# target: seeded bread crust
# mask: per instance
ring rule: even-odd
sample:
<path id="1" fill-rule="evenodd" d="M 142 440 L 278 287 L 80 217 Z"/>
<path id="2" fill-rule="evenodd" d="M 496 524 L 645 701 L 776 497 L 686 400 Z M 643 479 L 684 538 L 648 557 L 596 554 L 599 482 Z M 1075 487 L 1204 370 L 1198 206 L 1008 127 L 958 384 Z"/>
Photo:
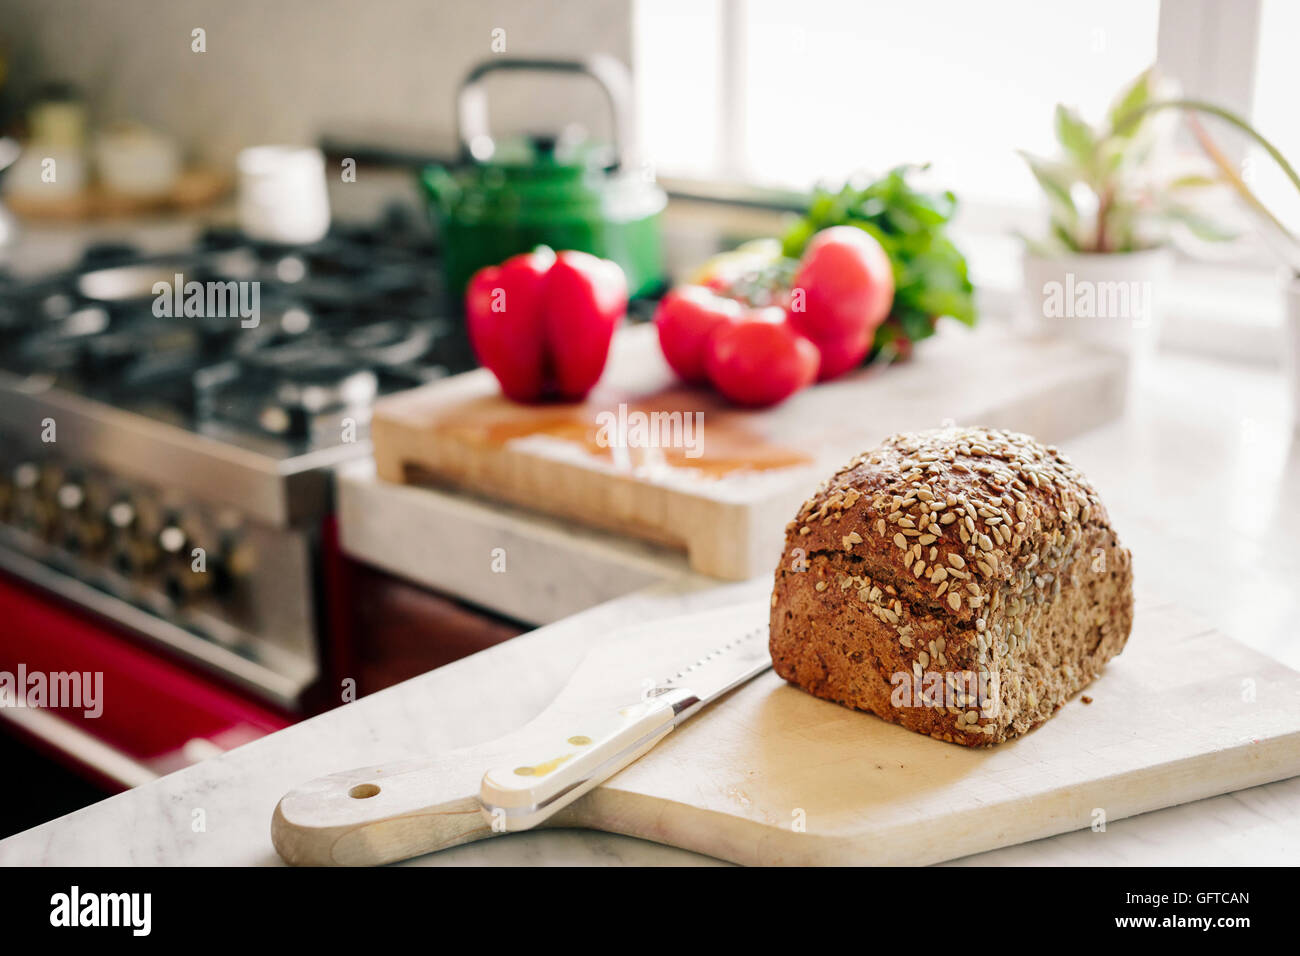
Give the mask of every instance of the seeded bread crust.
<path id="1" fill-rule="evenodd" d="M 1055 448 L 1042 446 L 1028 436 L 999 430 L 953 428 L 894 436 L 857 458 L 822 485 L 787 528 L 785 552 L 775 574 L 769 646 L 777 674 L 815 695 L 874 714 L 920 733 L 965 746 L 985 746 L 1011 739 L 1039 725 L 1097 676 L 1105 662 L 1123 650 L 1132 626 L 1132 555 L 1120 545 L 1092 485 Z"/>

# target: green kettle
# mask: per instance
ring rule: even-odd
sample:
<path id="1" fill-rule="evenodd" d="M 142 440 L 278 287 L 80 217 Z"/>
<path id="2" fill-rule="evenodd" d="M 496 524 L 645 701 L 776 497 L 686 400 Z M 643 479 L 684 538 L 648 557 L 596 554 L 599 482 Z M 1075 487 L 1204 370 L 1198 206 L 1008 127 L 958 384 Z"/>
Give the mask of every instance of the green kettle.
<path id="1" fill-rule="evenodd" d="M 664 279 L 659 220 L 667 199 L 650 174 L 632 166 L 630 83 L 625 67 L 612 57 L 596 56 L 581 61 L 494 58 L 479 65 L 466 76 L 457 95 L 456 108 L 461 160 L 456 166 L 432 165 L 421 170 L 420 181 L 440 234 L 449 293 L 458 299 L 473 272 L 544 243 L 554 248 L 585 251 L 617 262 L 623 268 L 631 295 L 651 293 Z M 495 71 L 568 73 L 592 78 L 603 88 L 613 113 L 615 140 L 612 147 L 566 137 L 535 135 L 496 142 L 489 133 L 484 77 Z"/>

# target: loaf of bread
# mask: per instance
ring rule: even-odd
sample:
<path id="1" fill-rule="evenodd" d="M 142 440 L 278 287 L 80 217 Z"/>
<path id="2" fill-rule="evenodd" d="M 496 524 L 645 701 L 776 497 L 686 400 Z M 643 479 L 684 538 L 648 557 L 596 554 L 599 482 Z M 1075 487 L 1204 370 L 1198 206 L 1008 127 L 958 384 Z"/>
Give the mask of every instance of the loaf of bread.
<path id="1" fill-rule="evenodd" d="M 776 573 L 770 624 L 770 649 L 776 673 L 816 696 L 871 713 L 920 733 L 965 746 L 986 746 L 1010 739 L 1037 727 L 1090 682 L 1127 642 L 1133 615 L 1131 554 L 1119 544 L 1104 508 L 1087 480 L 1056 450 L 1018 433 L 986 429 L 951 428 L 895 436 L 857 458 L 824 483 L 787 528 L 785 552 Z"/>

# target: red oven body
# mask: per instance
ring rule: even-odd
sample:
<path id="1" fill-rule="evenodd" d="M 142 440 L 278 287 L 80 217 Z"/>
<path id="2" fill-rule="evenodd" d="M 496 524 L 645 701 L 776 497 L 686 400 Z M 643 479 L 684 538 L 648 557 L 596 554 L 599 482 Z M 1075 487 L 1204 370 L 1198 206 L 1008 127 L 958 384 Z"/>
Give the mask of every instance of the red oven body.
<path id="1" fill-rule="evenodd" d="M 207 676 L 202 676 L 137 641 L 105 621 L 99 620 L 5 574 L 0 579 L 0 670 L 16 675 L 21 664 L 27 672 L 102 672 L 102 714 L 87 718 L 83 709 L 49 708 L 34 726 L 11 700 L 6 723 L 55 757 L 115 790 L 139 781 L 125 776 L 116 769 L 134 761 L 143 772 L 161 774 L 185 765 L 214 748 L 224 750 L 287 726 L 292 720 Z M 122 762 L 97 760 L 95 746 L 78 746 L 83 734 L 124 758 Z M 66 723 L 72 729 L 63 735 L 51 719 Z"/>

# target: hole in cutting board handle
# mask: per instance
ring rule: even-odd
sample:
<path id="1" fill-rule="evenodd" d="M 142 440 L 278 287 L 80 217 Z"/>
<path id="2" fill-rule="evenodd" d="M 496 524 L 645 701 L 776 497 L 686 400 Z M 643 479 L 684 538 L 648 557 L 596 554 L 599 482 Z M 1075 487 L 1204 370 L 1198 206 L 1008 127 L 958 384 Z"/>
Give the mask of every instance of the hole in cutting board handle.
<path id="1" fill-rule="evenodd" d="M 380 793 L 380 789 L 377 785 L 370 783 L 366 783 L 354 787 L 349 790 L 349 796 L 356 799 L 363 799 L 372 797 Z"/>

